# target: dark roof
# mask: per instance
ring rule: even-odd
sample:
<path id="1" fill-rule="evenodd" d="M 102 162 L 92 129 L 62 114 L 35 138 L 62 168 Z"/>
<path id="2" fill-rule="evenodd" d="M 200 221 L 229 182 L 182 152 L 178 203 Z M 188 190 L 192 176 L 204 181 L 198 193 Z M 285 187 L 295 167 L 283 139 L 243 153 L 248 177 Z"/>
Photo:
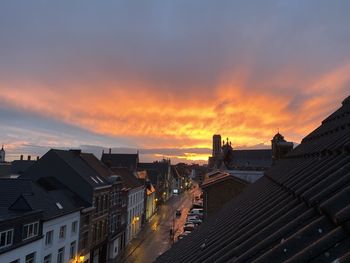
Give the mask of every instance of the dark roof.
<path id="1" fill-rule="evenodd" d="M 80 156 L 84 161 L 100 175 L 104 177 L 108 177 L 112 175 L 113 174 L 109 168 L 103 163 L 95 157 L 96 156 L 90 153 L 81 153 Z"/>
<path id="2" fill-rule="evenodd" d="M 104 167 L 101 163 L 100 168 L 97 163 L 98 159 L 91 154 L 87 154 L 83 153 L 79 150 L 63 150 L 51 149 L 41 158 L 28 168 L 20 178 L 25 178 L 37 181 L 44 177 L 54 177 L 72 191 L 76 193 L 84 200 L 88 203 L 92 204 L 93 191 L 100 188 L 110 187 L 108 179 L 104 177 L 104 173 L 100 174 Z"/>
<path id="3" fill-rule="evenodd" d="M 133 170 L 137 168 L 138 160 L 138 154 L 125 154 L 107 153 L 103 153 L 101 159 L 101 161 L 109 167 L 125 167 L 130 169 Z"/>
<path id="4" fill-rule="evenodd" d="M 210 218 L 189 236 L 176 243 L 173 247 L 158 258 L 157 262 L 295 262 L 331 262 L 337 259 L 341 262 L 349 262 L 350 230 L 349 224 L 350 216 L 350 103 L 344 103 L 342 107 L 325 120 L 321 126 L 304 138 L 301 144 L 267 172 L 265 176 L 249 186 L 235 199 L 231 201 L 217 214 Z"/>
<path id="5" fill-rule="evenodd" d="M 83 206 L 83 202 L 75 195 L 67 189 L 54 189 L 46 190 L 38 184 L 26 179 L 0 179 L 0 205 L 1 213 L 0 220 L 2 220 L 18 216 L 31 211 L 43 211 L 44 219 L 49 219 L 64 214 L 77 211 Z M 57 202 L 61 205 L 62 209 L 58 207 Z"/>
<path id="6" fill-rule="evenodd" d="M 51 151 L 53 151 L 64 161 L 92 186 L 95 187 L 105 186 L 108 185 L 108 181 L 104 178 L 100 176 L 99 175 L 87 162 L 88 156 L 89 155 L 85 153 L 81 153 L 81 151 L 77 150 L 60 150 L 54 149 Z M 94 159 L 91 156 L 90 159 Z"/>
<path id="7" fill-rule="evenodd" d="M 11 163 L 0 163 L 0 177 L 8 177 L 12 174 L 11 169 Z"/>
<path id="8" fill-rule="evenodd" d="M 32 165 L 37 161 L 31 160 L 14 160 L 11 164 L 11 170 L 12 174 L 21 174 Z"/>
<path id="9" fill-rule="evenodd" d="M 253 150 L 233 150 L 232 155 L 232 161 L 231 163 L 233 167 L 270 167 L 272 164 L 272 150 L 270 149 L 257 149 Z"/>
<path id="10" fill-rule="evenodd" d="M 164 161 L 156 161 L 158 162 L 146 163 L 139 163 L 138 166 L 138 170 L 144 170 L 148 171 L 152 170 L 160 172 L 163 176 L 164 175 L 168 173 L 169 165 L 170 167 L 170 162 Z"/>
<path id="11" fill-rule="evenodd" d="M 137 178 L 134 175 L 129 169 L 125 168 L 111 168 L 112 171 L 114 175 L 117 175 L 121 177 L 123 186 L 124 188 L 131 189 L 137 188 L 143 186 L 143 183 Z"/>
<path id="12" fill-rule="evenodd" d="M 138 166 L 138 170 L 140 171 L 144 170 L 147 171 L 147 175 L 150 180 L 154 186 L 158 186 L 158 182 L 162 181 L 165 177 L 167 175 L 170 164 L 170 162 L 166 161 L 155 161 L 157 162 L 147 163 L 139 163 Z"/>
<path id="13" fill-rule="evenodd" d="M 221 173 L 220 173 L 215 176 L 208 178 L 206 178 L 201 186 L 201 188 L 205 188 L 228 180 L 231 180 L 244 185 L 248 185 L 246 184 L 250 183 L 233 175 L 229 173 L 223 172 Z"/>

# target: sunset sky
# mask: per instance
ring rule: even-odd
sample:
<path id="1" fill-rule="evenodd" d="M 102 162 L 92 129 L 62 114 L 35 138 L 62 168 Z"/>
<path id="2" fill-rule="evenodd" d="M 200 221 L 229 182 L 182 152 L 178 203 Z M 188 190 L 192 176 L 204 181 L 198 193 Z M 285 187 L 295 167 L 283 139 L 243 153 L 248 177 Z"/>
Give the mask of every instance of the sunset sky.
<path id="1" fill-rule="evenodd" d="M 17 159 L 20 154 L 43 155 L 49 148 L 81 148 L 99 155 L 103 148 L 112 147 L 114 152 L 134 152 L 139 148 L 142 162 L 169 157 L 173 162 L 206 160 L 211 152 L 211 138 L 216 132 L 231 139 L 234 148 L 268 147 L 273 136 L 278 130 L 289 140 L 298 143 L 330 113 L 341 105 L 341 101 L 350 94 L 350 1 L 333 0 L 217 1 L 198 0 L 118 1 L 67 0 L 53 1 L 9 1 L 0 2 L 0 143 L 5 144 L 8 160 Z"/>

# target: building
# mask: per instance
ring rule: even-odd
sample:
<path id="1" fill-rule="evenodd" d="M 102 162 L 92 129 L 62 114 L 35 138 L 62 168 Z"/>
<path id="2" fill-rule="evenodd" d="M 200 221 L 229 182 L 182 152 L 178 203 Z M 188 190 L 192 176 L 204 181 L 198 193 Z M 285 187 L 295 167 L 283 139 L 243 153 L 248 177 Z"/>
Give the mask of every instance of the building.
<path id="1" fill-rule="evenodd" d="M 144 184 L 145 188 L 144 203 L 144 209 L 145 207 L 143 221 L 147 221 L 153 216 L 156 211 L 157 206 L 156 191 L 152 183 L 149 179 L 146 171 L 139 171 L 141 172 L 137 172 L 137 177 L 142 184 Z"/>
<path id="2" fill-rule="evenodd" d="M 3 146 L 2 144 L 2 148 L 0 150 L 0 163 L 5 163 L 5 156 L 6 154 Z"/>
<path id="3" fill-rule="evenodd" d="M 205 217 L 208 217 L 218 212 L 226 203 L 240 194 L 243 190 L 249 183 L 245 180 L 239 178 L 229 173 L 225 172 L 218 171 L 210 175 L 206 178 L 201 186 L 203 193 L 203 204 Z"/>
<path id="4" fill-rule="evenodd" d="M 285 155 L 293 149 L 293 143 L 291 142 L 287 142 L 282 135 L 278 132 L 273 138 L 271 141 L 272 149 L 272 157 L 273 163 L 274 163 L 285 156 Z"/>
<path id="5" fill-rule="evenodd" d="M 209 167 L 214 168 L 220 168 L 222 160 L 222 148 L 221 139 L 221 135 L 217 134 L 214 134 L 212 140 L 212 156 L 208 158 L 210 159 L 208 161 Z"/>
<path id="6" fill-rule="evenodd" d="M 215 134 L 217 135 L 213 135 L 213 148 L 212 155 L 215 159 L 216 158 L 221 156 L 221 150 L 222 152 L 221 146 L 222 148 L 221 141 L 221 135 Z"/>
<path id="7" fill-rule="evenodd" d="M 123 185 L 123 189 L 126 193 L 127 199 L 126 198 L 127 206 L 126 233 L 125 242 L 126 245 L 138 234 L 141 229 L 142 224 L 142 220 L 144 212 L 144 204 L 145 186 L 139 180 L 129 169 L 125 168 L 111 168 L 114 174 L 120 177 Z"/>
<path id="8" fill-rule="evenodd" d="M 0 233 L 2 246 L 0 248 L 0 262 L 77 262 L 78 259 L 77 248 L 79 240 L 79 231 L 80 211 L 81 200 L 72 193 L 67 190 L 61 190 L 49 188 L 43 188 L 41 184 L 34 183 L 29 180 L 13 179 L 0 179 L 1 192 L 0 190 L 1 208 Z"/>
<path id="9" fill-rule="evenodd" d="M 102 162 L 109 167 L 120 168 L 124 167 L 129 169 L 131 171 L 136 172 L 138 167 L 139 159 L 139 153 L 137 152 L 136 154 L 112 153 L 110 148 L 108 153 L 103 153 L 101 159 Z"/>
<path id="10" fill-rule="evenodd" d="M 274 162 L 286 155 L 289 151 L 293 149 L 293 142 L 287 142 L 281 134 L 277 133 L 271 141 L 271 149 L 253 149 L 237 150 L 233 149 L 231 142 L 230 143 L 227 137 L 226 143 L 224 140 L 221 149 L 221 155 L 213 156 L 209 158 L 209 168 L 213 169 L 248 170 L 262 171 L 266 170 L 270 168 Z M 218 151 L 213 149 L 213 153 Z M 218 145 L 214 143 L 214 136 L 213 138 L 213 144 Z"/>
<path id="11" fill-rule="evenodd" d="M 156 197 L 159 202 L 166 202 L 173 193 L 173 177 L 171 171 L 171 165 L 170 160 L 163 159 L 162 161 L 158 161 L 151 163 L 138 163 L 138 171 L 146 171 L 149 179 L 156 190 Z"/>
<path id="12" fill-rule="evenodd" d="M 23 155 L 21 155 L 20 160 L 15 160 L 11 162 L 6 162 L 0 163 L 0 178 L 16 178 L 24 173 L 24 171 L 30 167 L 30 166 L 36 162 L 35 160 L 31 160 L 30 156 L 29 155 L 27 160 L 23 160 Z"/>
<path id="13" fill-rule="evenodd" d="M 126 197 L 123 193 L 123 186 L 121 177 L 117 175 L 105 165 L 100 161 L 92 154 L 86 153 L 81 153 L 81 157 L 89 167 L 93 169 L 99 176 L 107 180 L 110 185 L 109 200 L 108 208 L 109 206 L 108 219 L 108 237 L 107 256 L 107 260 L 112 262 L 115 261 L 124 249 L 126 245 L 126 218 L 127 214 Z"/>
<path id="14" fill-rule="evenodd" d="M 257 181 L 247 186 L 241 194 L 225 205 L 221 211 L 207 220 L 204 224 L 190 235 L 179 241 L 170 249 L 158 258 L 155 262 L 194 262 L 299 262 L 350 262 L 349 246 L 350 234 L 349 235 L 350 203 L 349 193 L 350 185 L 350 96 L 342 102 L 342 106 L 324 120 L 320 126 L 304 138 L 300 144 L 281 159 Z"/>
<path id="15" fill-rule="evenodd" d="M 40 159 L 27 169 L 21 178 L 27 178 L 37 182 L 40 180 L 57 181 L 66 188 L 73 192 L 81 199 L 85 202 L 84 208 L 81 212 L 80 229 L 79 256 L 83 257 L 85 263 L 92 263 L 105 262 L 107 258 L 108 236 L 109 200 L 110 193 L 112 186 L 108 181 L 97 169 L 92 167 L 99 161 L 91 154 L 85 154 L 78 150 L 61 150 L 51 149 Z M 88 159 L 97 161 L 90 165 Z"/>

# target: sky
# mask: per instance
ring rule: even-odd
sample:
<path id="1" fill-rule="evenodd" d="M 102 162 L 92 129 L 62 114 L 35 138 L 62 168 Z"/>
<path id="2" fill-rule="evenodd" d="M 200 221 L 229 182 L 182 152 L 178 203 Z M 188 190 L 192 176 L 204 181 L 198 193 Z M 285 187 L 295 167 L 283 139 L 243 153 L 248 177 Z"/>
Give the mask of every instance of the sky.
<path id="1" fill-rule="evenodd" d="M 5 145 L 8 160 L 18 159 L 20 154 L 40 156 L 51 148 L 78 148 L 95 153 L 99 158 L 103 149 L 113 148 L 113 152 L 140 152 L 142 161 L 170 158 L 174 162 L 205 162 L 211 153 L 212 135 L 219 134 L 230 139 L 234 148 L 268 148 L 273 135 L 279 130 L 287 140 L 298 143 L 328 115 L 340 106 L 342 100 L 350 94 L 350 0 L 287 0 L 214 1 L 204 0 L 94 1 L 90 0 L 30 1 L 5 0 L 0 2 L 0 142 Z"/>

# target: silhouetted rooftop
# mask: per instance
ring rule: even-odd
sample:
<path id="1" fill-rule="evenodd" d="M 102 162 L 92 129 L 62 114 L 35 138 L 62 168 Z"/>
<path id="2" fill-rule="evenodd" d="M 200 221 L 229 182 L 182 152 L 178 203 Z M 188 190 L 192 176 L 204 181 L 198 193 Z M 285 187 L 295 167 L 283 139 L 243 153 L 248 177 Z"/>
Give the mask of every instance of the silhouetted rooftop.
<path id="1" fill-rule="evenodd" d="M 190 235 L 179 241 L 169 250 L 159 257 L 156 262 L 199 262 L 203 263 L 212 262 L 339 262 L 349 262 L 350 229 L 349 225 L 350 217 L 350 103 L 345 102 L 342 107 L 323 121 L 321 126 L 304 138 L 301 144 L 266 172 L 265 176 L 249 186 L 235 199 L 231 201 L 217 214 L 210 218 Z"/>

